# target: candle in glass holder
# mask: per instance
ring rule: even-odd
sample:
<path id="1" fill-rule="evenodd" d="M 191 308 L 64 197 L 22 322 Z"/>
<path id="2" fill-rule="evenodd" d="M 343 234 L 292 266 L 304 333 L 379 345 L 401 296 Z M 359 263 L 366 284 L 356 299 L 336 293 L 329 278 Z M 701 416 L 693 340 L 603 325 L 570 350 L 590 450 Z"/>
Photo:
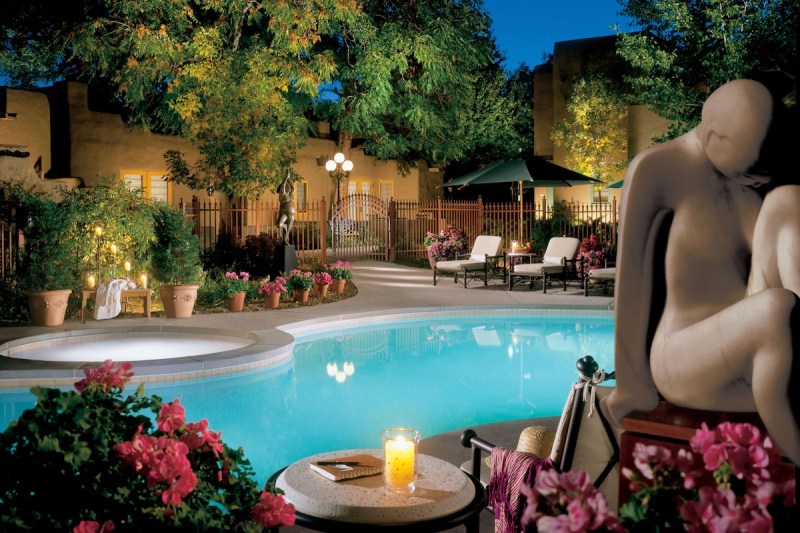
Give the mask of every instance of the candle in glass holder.
<path id="1" fill-rule="evenodd" d="M 100 226 L 96 226 L 94 232 L 96 237 L 101 237 L 103 232 L 102 228 Z"/>
<path id="2" fill-rule="evenodd" d="M 141 288 L 145 289 L 147 288 L 148 278 L 146 273 L 142 273 L 140 276 L 140 284 Z"/>
<path id="3" fill-rule="evenodd" d="M 89 289 L 94 289 L 96 284 L 96 278 L 93 274 L 89 274 L 87 278 L 87 285 Z"/>
<path id="4" fill-rule="evenodd" d="M 130 272 L 131 268 L 131 264 L 129 261 L 125 261 L 123 266 L 127 276 Z"/>
<path id="5" fill-rule="evenodd" d="M 518 248 L 518 242 L 516 241 L 512 241 L 511 245 L 511 249 L 512 253 L 516 253 Z"/>
<path id="6" fill-rule="evenodd" d="M 402 428 L 385 429 L 381 434 L 384 445 L 384 470 L 383 474 L 385 486 L 387 491 L 398 494 L 410 494 L 415 488 L 414 482 L 416 471 L 416 456 L 417 446 L 421 436 L 418 431 Z"/>
<path id="7" fill-rule="evenodd" d="M 117 247 L 115 244 L 111 244 L 110 247 L 111 253 L 115 255 L 117 252 Z"/>

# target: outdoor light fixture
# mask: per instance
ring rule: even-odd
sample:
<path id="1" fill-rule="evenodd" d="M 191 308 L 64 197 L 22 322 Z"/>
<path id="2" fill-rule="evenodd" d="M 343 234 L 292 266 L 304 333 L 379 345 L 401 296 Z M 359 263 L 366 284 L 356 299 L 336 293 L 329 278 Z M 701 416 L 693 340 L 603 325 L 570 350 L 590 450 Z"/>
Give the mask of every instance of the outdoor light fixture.
<path id="1" fill-rule="evenodd" d="M 337 203 L 339 203 L 341 199 L 340 185 L 342 179 L 348 177 L 353 168 L 353 164 L 352 161 L 346 159 L 345 155 L 338 151 L 333 157 L 333 159 L 326 161 L 325 168 L 331 177 L 337 179 Z"/>

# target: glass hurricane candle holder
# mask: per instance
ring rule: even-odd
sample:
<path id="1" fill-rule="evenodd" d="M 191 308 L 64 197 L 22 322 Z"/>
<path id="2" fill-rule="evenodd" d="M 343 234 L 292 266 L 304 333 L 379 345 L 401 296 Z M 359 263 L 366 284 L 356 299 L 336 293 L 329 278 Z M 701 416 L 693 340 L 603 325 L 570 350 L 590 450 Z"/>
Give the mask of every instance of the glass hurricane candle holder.
<path id="1" fill-rule="evenodd" d="M 392 428 L 384 430 L 381 434 L 384 452 L 384 464 L 383 475 L 386 491 L 396 494 L 409 494 L 415 490 L 416 466 L 416 458 L 418 445 L 421 438 L 421 433 L 413 429 L 401 428 Z"/>

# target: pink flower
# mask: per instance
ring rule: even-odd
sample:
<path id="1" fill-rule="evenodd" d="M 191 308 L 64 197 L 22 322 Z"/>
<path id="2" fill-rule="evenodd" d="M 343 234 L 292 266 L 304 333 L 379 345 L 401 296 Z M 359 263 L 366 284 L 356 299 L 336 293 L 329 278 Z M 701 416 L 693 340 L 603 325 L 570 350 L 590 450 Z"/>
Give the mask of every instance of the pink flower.
<path id="1" fill-rule="evenodd" d="M 115 528 L 114 524 L 111 520 L 107 520 L 101 525 L 96 521 L 81 521 L 78 525 L 73 528 L 73 533 L 105 533 L 113 531 Z"/>
<path id="2" fill-rule="evenodd" d="M 126 383 L 130 380 L 133 375 L 131 363 L 127 362 L 121 364 L 115 368 L 111 359 L 108 359 L 99 367 L 95 369 L 85 368 L 84 370 L 85 378 L 79 381 L 75 384 L 75 388 L 78 392 L 82 392 L 87 388 L 91 386 L 99 387 L 104 392 L 108 392 L 112 389 L 117 389 L 122 392 Z"/>
<path id="3" fill-rule="evenodd" d="M 171 404 L 167 403 L 163 404 L 157 418 L 157 426 L 160 431 L 168 433 L 179 429 L 185 422 L 185 408 L 181 406 L 178 398 L 175 398 Z"/>
<path id="4" fill-rule="evenodd" d="M 179 440 L 188 446 L 189 451 L 193 451 L 204 445 L 208 446 L 217 458 L 224 450 L 224 446 L 221 440 L 221 432 L 215 432 L 207 429 L 209 424 L 205 418 L 198 423 L 187 423 L 185 429 L 186 433 L 179 436 Z"/>
<path id="5" fill-rule="evenodd" d="M 319 272 L 313 275 L 313 279 L 315 284 L 320 285 L 329 285 L 332 281 L 331 275 L 327 272 Z"/>
<path id="6" fill-rule="evenodd" d="M 261 493 L 260 501 L 251 511 L 252 518 L 266 528 L 270 528 L 280 526 L 292 526 L 295 522 L 295 509 L 292 504 L 285 502 L 283 496 L 279 495 L 274 495 L 265 491 Z"/>

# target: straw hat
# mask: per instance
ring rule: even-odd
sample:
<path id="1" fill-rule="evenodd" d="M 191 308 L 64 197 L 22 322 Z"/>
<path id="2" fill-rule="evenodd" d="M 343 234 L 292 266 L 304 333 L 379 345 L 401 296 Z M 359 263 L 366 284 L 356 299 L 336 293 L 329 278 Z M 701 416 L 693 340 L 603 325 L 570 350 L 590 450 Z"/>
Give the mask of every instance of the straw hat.
<path id="1" fill-rule="evenodd" d="M 541 426 L 531 426 L 524 429 L 520 434 L 517 446 L 516 451 L 534 454 L 538 457 L 545 458 L 550 455 L 556 435 L 554 431 L 548 428 Z M 487 465 L 491 466 L 491 454 L 485 458 Z"/>

